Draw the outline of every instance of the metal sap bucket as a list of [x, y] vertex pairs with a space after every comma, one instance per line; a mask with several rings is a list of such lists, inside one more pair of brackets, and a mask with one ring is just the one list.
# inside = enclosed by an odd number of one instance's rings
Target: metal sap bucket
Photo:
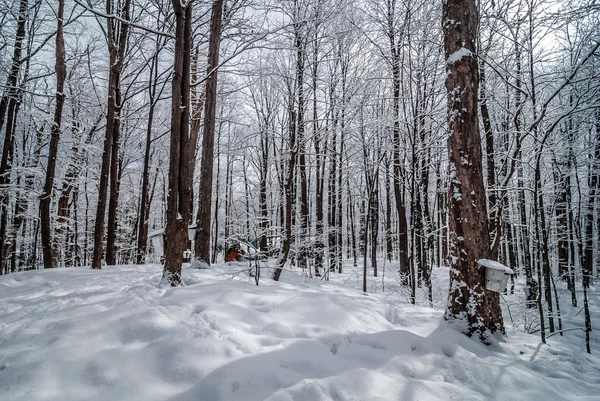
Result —
[[477, 263], [485, 268], [485, 287], [487, 290], [500, 293], [505, 291], [510, 275], [514, 274], [514, 271], [508, 267], [492, 260], [486, 259], [480, 259]]

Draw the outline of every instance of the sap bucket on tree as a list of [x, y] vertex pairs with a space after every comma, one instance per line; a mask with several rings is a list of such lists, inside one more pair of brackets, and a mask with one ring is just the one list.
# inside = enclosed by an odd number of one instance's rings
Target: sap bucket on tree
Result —
[[498, 292], [499, 293], [504, 291], [508, 282], [508, 278], [514, 273], [512, 269], [495, 261], [487, 259], [480, 259], [477, 263], [485, 268], [485, 288], [490, 291]]
[[164, 255], [164, 229], [160, 229], [152, 232], [148, 234], [148, 236], [151, 241], [156, 256], [161, 257], [165, 256]]

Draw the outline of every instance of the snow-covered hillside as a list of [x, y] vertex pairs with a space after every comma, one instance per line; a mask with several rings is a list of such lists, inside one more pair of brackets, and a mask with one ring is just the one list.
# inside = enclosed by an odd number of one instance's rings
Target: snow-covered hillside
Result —
[[[61, 269], [18, 273], [0, 277], [0, 397], [3, 401], [68, 400], [166, 400], [241, 401], [264, 400], [545, 400], [600, 400], [600, 348], [595, 330], [592, 334], [592, 355], [585, 354], [581, 331], [573, 330], [550, 338], [547, 345], [539, 345], [539, 336], [522, 333], [505, 313], [509, 341], [487, 347], [454, 331], [444, 322], [442, 309], [447, 270], [437, 268], [435, 308], [410, 305], [389, 266], [383, 291], [381, 279], [370, 279], [368, 296], [359, 291], [361, 276], [348, 265], [345, 275], [332, 275], [332, 281], [312, 280], [286, 271], [280, 284], [264, 278], [257, 287], [246, 273], [233, 274], [245, 265], [218, 265], [211, 270], [184, 269], [184, 288], [159, 288], [162, 269], [159, 265], [106, 267], [102, 272], [85, 269]], [[592, 318], [595, 328], [600, 317], [598, 293], [592, 288]], [[577, 317], [564, 319], [568, 327], [582, 326], [582, 312]], [[563, 306], [563, 314], [574, 316], [580, 310]], [[524, 312], [512, 306], [513, 321]]]

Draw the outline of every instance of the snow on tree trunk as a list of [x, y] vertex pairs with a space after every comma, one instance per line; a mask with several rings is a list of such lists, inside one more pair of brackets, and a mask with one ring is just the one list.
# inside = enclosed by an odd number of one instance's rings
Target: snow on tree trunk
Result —
[[470, 336], [477, 335], [486, 343], [490, 342], [492, 333], [504, 330], [498, 294], [485, 290], [485, 270], [476, 263], [479, 259], [488, 257], [490, 253], [490, 236], [488, 230], [487, 211], [482, 168], [482, 155], [478, 116], [478, 65], [475, 46], [478, 22], [478, 12], [474, 0], [449, 0], [443, 4], [443, 25], [447, 75], [445, 84], [447, 91], [449, 134], [448, 144], [449, 158], [449, 204], [451, 247], [450, 251], [451, 263], [449, 298], [445, 319], [457, 324], [458, 329]]
[[51, 138], [48, 155], [48, 161], [43, 192], [40, 202], [40, 211], [41, 229], [42, 249], [45, 268], [51, 268], [56, 267], [57, 262], [56, 258], [57, 256], [53, 251], [52, 242], [50, 210], [55, 176], [56, 162], [61, 129], [62, 115], [65, 96], [64, 93], [64, 84], [66, 76], [65, 47], [63, 33], [64, 0], [58, 2], [56, 45], [55, 53], [56, 57], [55, 70], [57, 77], [56, 96], [56, 100], [53, 123], [51, 131]]

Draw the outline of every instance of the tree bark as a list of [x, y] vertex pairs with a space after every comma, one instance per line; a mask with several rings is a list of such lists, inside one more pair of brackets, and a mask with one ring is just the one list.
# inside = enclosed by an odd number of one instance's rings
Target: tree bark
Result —
[[[391, 262], [393, 258], [393, 248], [392, 225], [392, 217], [391, 196], [390, 177], [390, 173], [386, 168], [385, 175], [386, 204], [385, 215], [385, 229], [386, 251], [386, 256], [389, 262]], [[389, 162], [386, 162], [386, 165], [389, 166]]]
[[295, 39], [294, 45], [296, 49], [296, 75], [297, 103], [297, 136], [296, 140], [298, 148], [298, 169], [300, 189], [300, 239], [298, 255], [298, 266], [304, 269], [307, 267], [308, 248], [307, 240], [310, 236], [309, 229], [309, 213], [307, 172], [306, 163], [306, 149], [304, 133], [305, 129], [304, 108], [305, 110], [304, 83], [305, 53], [306, 45], [301, 32], [304, 22], [300, 20], [301, 18], [299, 6], [297, 0], [294, 5], [295, 9], [294, 35]]
[[267, 194], [267, 188], [269, 149], [269, 143], [268, 134], [266, 131], [261, 133], [260, 144], [261, 151], [260, 170], [259, 197], [260, 220], [259, 221], [259, 239], [260, 237], [259, 248], [260, 252], [264, 253], [268, 251], [267, 234], [268, 225], [269, 221], [268, 217]]
[[189, 160], [196, 148], [196, 143], [192, 140], [189, 129], [190, 115], [190, 85], [192, 37], [192, 0], [183, 3], [179, 0], [172, 0], [176, 21], [176, 37], [174, 53], [174, 68], [172, 84], [171, 123], [171, 135], [170, 140], [168, 190], [165, 235], [165, 262], [163, 270], [163, 283], [172, 286], [178, 286], [181, 282], [181, 270], [184, 251], [187, 245], [188, 235], [187, 231], [190, 214], [191, 181], [190, 177], [193, 173], [192, 164]]
[[22, 63], [21, 57], [27, 18], [28, 0], [21, 0], [19, 4], [19, 12], [13, 54], [10, 71], [7, 78], [5, 91], [0, 101], [0, 130], [2, 130], [6, 119], [6, 127], [1, 160], [0, 163], [0, 190], [4, 193], [0, 202], [0, 240], [3, 244], [0, 248], [0, 274], [3, 274], [7, 256], [7, 249], [4, 245], [5, 241], [8, 222], [8, 211], [9, 197], [7, 185], [10, 181], [13, 147], [13, 130], [14, 126], [13, 121], [18, 95], [17, 83]]
[[501, 230], [501, 214], [500, 205], [496, 191], [495, 155], [494, 142], [494, 138], [489, 110], [487, 102], [485, 66], [483, 62], [479, 62], [480, 76], [480, 108], [484, 130], [485, 143], [486, 149], [487, 175], [487, 185], [490, 217], [489, 215], [489, 230], [494, 239], [492, 242], [492, 251], [490, 257], [493, 260], [497, 260], [499, 246], [501, 242], [500, 239], [502, 235]]
[[593, 157], [593, 162], [589, 171], [588, 184], [589, 182], [589, 192], [587, 206], [584, 219], [585, 223], [585, 235], [582, 266], [583, 276], [583, 284], [584, 288], [589, 288], [593, 273], [593, 261], [594, 251], [593, 247], [594, 221], [594, 209], [600, 189], [600, 112], [596, 111], [596, 139], [595, 149]]
[[290, 140], [289, 138], [290, 153], [286, 180], [284, 186], [285, 205], [284, 216], [284, 231], [282, 241], [282, 248], [279, 255], [276, 269], [274, 275], [274, 280], [279, 281], [283, 268], [288, 258], [292, 239], [292, 219], [294, 183], [296, 158], [298, 150], [296, 140], [296, 114], [294, 110], [290, 110], [290, 126], [289, 130]]
[[483, 182], [482, 159], [477, 104], [479, 78], [475, 44], [479, 16], [474, 0], [449, 0], [443, 3], [443, 25], [447, 75], [446, 82], [450, 135], [448, 140], [450, 185], [449, 196], [451, 242], [451, 260], [449, 300], [445, 319], [457, 323], [458, 328], [469, 336], [476, 335], [484, 342], [489, 343], [493, 332], [504, 330], [498, 294], [485, 290], [485, 271], [478, 263], [478, 259], [490, 257], [490, 247], [486, 201]]
[[65, 48], [63, 34], [64, 0], [58, 0], [56, 44], [55, 57], [56, 55], [55, 71], [57, 76], [56, 101], [53, 124], [51, 131], [51, 138], [48, 155], [48, 162], [46, 173], [45, 183], [41, 197], [40, 202], [41, 236], [43, 259], [45, 268], [52, 268], [56, 267], [56, 256], [53, 251], [52, 240], [50, 216], [50, 208], [51, 204], [56, 165], [56, 161], [61, 130], [62, 114], [65, 96], [64, 91], [64, 86], [66, 75]]
[[208, 58], [206, 89], [206, 94], [202, 151], [200, 174], [199, 207], [196, 221], [197, 227], [195, 237], [195, 256], [210, 265], [210, 241], [211, 219], [212, 189], [214, 149], [214, 137], [216, 113], [217, 81], [220, 47], [223, 8], [224, 0], [215, 0], [212, 6]]
[[[106, 125], [106, 131], [104, 140], [96, 216], [94, 228], [94, 245], [91, 264], [92, 269], [101, 269], [104, 245], [105, 227], [104, 222], [107, 203], [107, 196], [109, 181], [109, 172], [111, 180], [111, 205], [115, 208], [109, 214], [109, 222], [113, 231], [116, 226], [116, 210], [116, 199], [113, 199], [114, 193], [113, 186], [116, 190], [116, 178], [115, 174], [118, 162], [118, 134], [115, 129], [119, 130], [120, 99], [121, 76], [125, 60], [129, 25], [109, 18], [107, 22], [107, 30], [110, 68], [109, 72]], [[122, 7], [118, 11], [123, 19], [128, 21], [130, 17], [131, 0], [124, 0]], [[111, 233], [111, 241], [107, 241], [107, 249], [111, 249], [106, 255], [114, 259], [114, 240]], [[106, 0], [107, 14], [115, 13], [112, 0]]]

